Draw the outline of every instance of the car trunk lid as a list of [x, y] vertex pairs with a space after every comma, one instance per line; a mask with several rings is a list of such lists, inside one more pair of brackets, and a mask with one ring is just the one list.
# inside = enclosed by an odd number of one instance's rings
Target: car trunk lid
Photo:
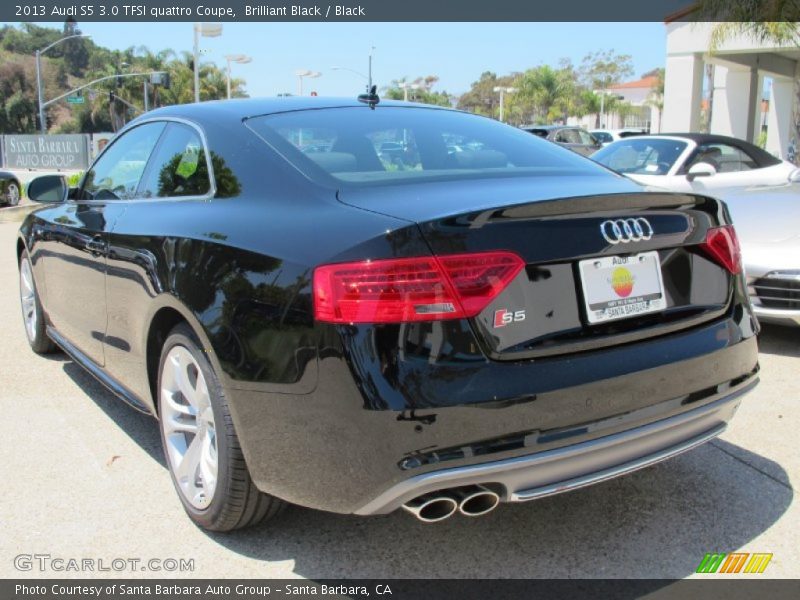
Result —
[[575, 179], [552, 178], [451, 183], [447, 185], [416, 185], [339, 191], [342, 202], [416, 222], [434, 255], [442, 255], [505, 250], [521, 256], [526, 268], [483, 310], [469, 322], [486, 354], [497, 360], [512, 360], [587, 350], [634, 341], [689, 327], [722, 315], [730, 302], [732, 275], [701, 250], [708, 230], [728, 221], [723, 204], [709, 197], [650, 191], [612, 179], [587, 177]]

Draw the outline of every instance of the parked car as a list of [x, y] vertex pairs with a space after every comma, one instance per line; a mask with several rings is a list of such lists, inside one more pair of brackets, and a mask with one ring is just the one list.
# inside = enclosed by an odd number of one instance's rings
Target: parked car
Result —
[[723, 197], [728, 205], [740, 238], [742, 255], [750, 296], [755, 313], [761, 321], [794, 326], [800, 325], [800, 226], [800, 184], [788, 184], [784, 186], [755, 188], [726, 192]]
[[604, 147], [613, 142], [628, 137], [643, 135], [647, 135], [647, 131], [643, 129], [631, 128], [623, 128], [619, 129], [596, 129], [590, 131], [591, 135]]
[[[194, 522], [211, 530], [230, 530], [276, 516], [286, 502], [339, 513], [386, 514], [402, 507], [424, 521], [485, 514], [502, 502], [522, 502], [585, 486], [653, 464], [701, 444], [722, 432], [746, 392], [757, 383], [756, 324], [749, 308], [733, 230], [721, 201], [699, 195], [652, 193], [582, 157], [495, 120], [447, 109], [366, 98], [367, 102], [302, 97], [179, 105], [150, 111], [120, 132], [73, 190], [54, 175], [30, 182], [30, 197], [43, 205], [22, 222], [17, 247], [25, 331], [33, 351], [44, 353], [59, 347], [131, 406], [157, 417], [169, 471], [182, 504]], [[379, 159], [380, 141], [399, 130], [408, 147], [395, 163]], [[302, 136], [324, 150], [305, 153], [297, 145]], [[463, 139], [462, 152], [449, 153], [446, 137]]]
[[522, 129], [539, 137], [549, 140], [583, 155], [590, 155], [602, 147], [601, 143], [585, 130], [581, 128], [577, 127], [557, 125], [548, 125], [546, 126], [525, 126]]
[[608, 145], [592, 155], [592, 159], [640, 183], [675, 191], [714, 191], [726, 188], [743, 188], [758, 185], [783, 185], [793, 177], [800, 178], [800, 171], [791, 163], [779, 159], [753, 144], [732, 137], [709, 134], [665, 134], [629, 137]]
[[22, 194], [22, 186], [16, 175], [10, 172], [0, 170], [0, 205], [15, 206], [20, 202]]
[[405, 150], [404, 145], [400, 142], [384, 142], [380, 144], [378, 155], [380, 159], [392, 162], [400, 161]]

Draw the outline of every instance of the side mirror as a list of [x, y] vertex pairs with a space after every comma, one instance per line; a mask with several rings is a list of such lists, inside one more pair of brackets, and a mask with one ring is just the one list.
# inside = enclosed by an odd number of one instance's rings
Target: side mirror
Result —
[[696, 178], [701, 177], [709, 177], [714, 176], [717, 172], [715, 167], [709, 163], [703, 162], [698, 162], [691, 166], [686, 176], [687, 180], [692, 181]]
[[32, 180], [28, 183], [27, 192], [28, 198], [34, 202], [43, 203], [58, 203], [66, 201], [69, 189], [66, 179], [60, 175], [43, 175]]
[[788, 180], [791, 183], [800, 183], [800, 168], [793, 170], [789, 175]]

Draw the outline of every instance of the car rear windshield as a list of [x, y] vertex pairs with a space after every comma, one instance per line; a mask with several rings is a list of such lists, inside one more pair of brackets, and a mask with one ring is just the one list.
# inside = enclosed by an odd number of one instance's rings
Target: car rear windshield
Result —
[[687, 147], [687, 143], [679, 140], [662, 138], [644, 138], [630, 137], [613, 143], [594, 153], [591, 158], [601, 164], [618, 172], [626, 174], [665, 175], [669, 172], [676, 160]]
[[358, 185], [377, 185], [430, 180], [540, 175], [576, 175], [607, 174], [600, 167], [570, 151], [525, 132], [487, 118], [454, 111], [426, 108], [379, 106], [374, 111], [365, 106], [294, 111], [250, 118], [246, 125], [308, 177], [323, 183]]

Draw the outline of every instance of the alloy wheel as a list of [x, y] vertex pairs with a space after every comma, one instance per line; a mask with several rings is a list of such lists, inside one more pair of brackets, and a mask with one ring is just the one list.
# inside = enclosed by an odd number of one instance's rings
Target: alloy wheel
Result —
[[21, 195], [19, 186], [15, 183], [9, 183], [7, 187], [7, 198], [9, 205], [14, 206], [18, 205]]
[[194, 507], [201, 510], [208, 507], [214, 496], [218, 472], [218, 462], [216, 428], [207, 384], [199, 365], [187, 348], [177, 345], [170, 350], [163, 363], [161, 378], [161, 426], [163, 430], [169, 464], [179, 488], [187, 501]]
[[36, 338], [37, 318], [37, 301], [32, 271], [29, 259], [25, 258], [20, 265], [20, 294], [24, 323], [29, 340], [33, 340]]

